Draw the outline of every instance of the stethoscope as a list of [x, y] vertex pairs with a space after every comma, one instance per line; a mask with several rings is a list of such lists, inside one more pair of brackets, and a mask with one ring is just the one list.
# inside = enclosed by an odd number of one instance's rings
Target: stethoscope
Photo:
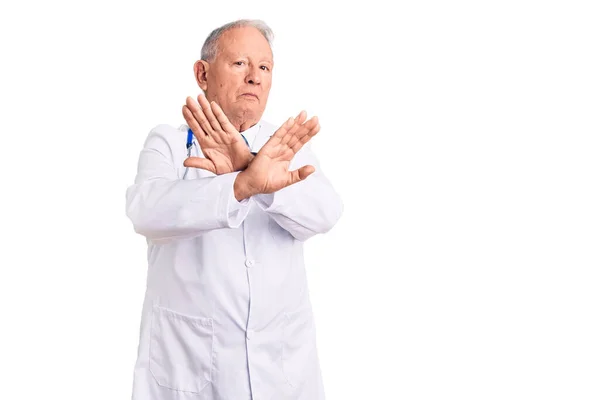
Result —
[[[193, 137], [193, 132], [189, 127], [188, 130], [186, 145], [187, 155], [188, 159], [191, 155], [192, 149], [195, 145], [195, 142], [193, 141], [194, 135]], [[189, 167], [186, 167], [182, 179], [185, 179], [189, 169]]]

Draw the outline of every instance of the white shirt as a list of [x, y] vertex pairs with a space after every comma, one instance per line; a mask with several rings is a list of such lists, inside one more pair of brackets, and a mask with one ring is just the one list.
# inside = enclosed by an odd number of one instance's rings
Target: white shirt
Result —
[[246, 139], [251, 149], [253, 148], [254, 141], [258, 133], [261, 129], [264, 122], [260, 121], [258, 123], [249, 128], [242, 132], [241, 133]]
[[[297, 153], [290, 166], [291, 170], [307, 164], [315, 166], [316, 171], [305, 180], [269, 195], [257, 195], [239, 202], [234, 197], [233, 184], [238, 172], [216, 176], [205, 170], [191, 169], [183, 181], [187, 125], [176, 128], [161, 124], [151, 131], [141, 151], [135, 183], [126, 190], [126, 212], [136, 231], [147, 238], [148, 248], [147, 288], [142, 313], [138, 354], [134, 373], [133, 400], [172, 400], [191, 399], [214, 400], [325, 400], [316, 345], [315, 329], [303, 258], [303, 242], [314, 235], [330, 230], [342, 214], [343, 205], [340, 198], [320, 169], [318, 162], [307, 144]], [[275, 131], [277, 127], [262, 121], [244, 133], [253, 151], [258, 151]], [[195, 145], [196, 156], [204, 156]]]

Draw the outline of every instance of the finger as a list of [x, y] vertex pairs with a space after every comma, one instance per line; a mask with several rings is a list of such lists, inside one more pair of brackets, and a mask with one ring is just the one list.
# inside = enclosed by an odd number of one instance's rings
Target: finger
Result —
[[289, 186], [305, 179], [310, 175], [315, 172], [315, 168], [311, 165], [306, 165], [294, 171], [290, 171], [289, 173], [290, 175]]
[[313, 116], [312, 118], [305, 123], [304, 124], [303, 126], [307, 128], [309, 130], [313, 129], [314, 127], [318, 125], [319, 121], [317, 116]]
[[184, 167], [189, 167], [207, 170], [216, 174], [216, 168], [213, 162], [205, 158], [197, 157], [188, 157], [184, 162]]
[[295, 149], [298, 142], [302, 140], [305, 136], [309, 134], [316, 125], [318, 125], [318, 120], [316, 116], [313, 116], [309, 121], [305, 122], [302, 126], [290, 140], [287, 144], [290, 148]]
[[284, 140], [283, 138], [282, 143], [283, 144], [289, 144], [290, 141], [294, 140], [294, 137], [299, 134], [302, 130], [302, 127], [306, 119], [307, 115], [306, 111], [302, 110], [296, 117], [294, 120], [295, 126], [290, 133], [292, 134], [290, 135], [286, 135]]
[[232, 135], [238, 136], [239, 133], [236, 128], [232, 125], [227, 117], [219, 105], [214, 101], [210, 103], [212, 108], [213, 114], [214, 114], [223, 130], [223, 132], [227, 134]]
[[287, 121], [283, 123], [271, 137], [267, 143], [262, 147], [268, 147], [276, 145], [280, 143], [282, 138], [286, 135], [288, 131], [294, 124], [294, 120], [291, 116]]
[[296, 134], [301, 127], [300, 123], [299, 125], [296, 119], [294, 119], [294, 123], [292, 127], [288, 130], [284, 136], [282, 137], [281, 144], [287, 145], [287, 144]]
[[295, 119], [297, 123], [302, 124], [305, 122], [307, 115], [306, 111], [304, 110], [303, 109]]
[[182, 114], [187, 124], [194, 133], [195, 134], [196, 134], [202, 131], [201, 127], [200, 126], [194, 117], [187, 105], [183, 105], [182, 108]]
[[292, 149], [295, 155], [300, 149], [302, 147], [313, 137], [320, 131], [320, 126], [318, 123], [316, 127], [315, 127], [310, 131], [294, 145]]
[[200, 94], [198, 97], [198, 102], [199, 102], [203, 112], [211, 126], [213, 130], [219, 133], [223, 130], [220, 123], [215, 116], [212, 110], [211, 105], [208, 101], [204, 95]]
[[[201, 127], [203, 132], [204, 132], [204, 136], [210, 136], [214, 134], [214, 130], [206, 118], [202, 109], [191, 97], [187, 97], [186, 104], [195, 119]], [[195, 136], [200, 140], [202, 139], [198, 136]], [[200, 132], [196, 134], [202, 136]]]
[[298, 175], [301, 181], [305, 179], [309, 176], [316, 171], [315, 167], [311, 165], [307, 165], [298, 169]]
[[194, 135], [198, 140], [201, 144], [208, 137], [203, 129], [199, 124], [197, 120], [194, 116], [190, 110], [188, 106], [184, 105], [182, 108], [182, 112], [183, 116], [186, 121], [188, 126], [192, 129]]
[[295, 135], [291, 138], [287, 144], [289, 147], [293, 149], [298, 141], [308, 134], [309, 134], [312, 129], [318, 124], [318, 120], [316, 116], [314, 116], [306, 122], [296, 131]]

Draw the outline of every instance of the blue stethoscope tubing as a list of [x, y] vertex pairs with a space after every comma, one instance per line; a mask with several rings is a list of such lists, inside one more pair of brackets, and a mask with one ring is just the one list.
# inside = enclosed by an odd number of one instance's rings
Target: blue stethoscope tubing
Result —
[[[193, 141], [194, 136], [192, 131], [191, 128], [188, 128], [188, 132], [186, 144], [187, 154], [188, 159], [191, 155], [192, 147], [196, 144]], [[186, 167], [184, 174], [182, 178], [183, 179], [185, 179], [189, 169], [189, 167]], [[248, 147], [250, 147], [250, 146], [247, 139], [246, 139], [244, 135], [241, 135], [245, 142]], [[252, 155], [256, 156], [257, 152], [251, 152]]]
[[[189, 128], [188, 127], [188, 132], [186, 144], [187, 154], [188, 159], [191, 155], [191, 151], [194, 144], [193, 139], [193, 131]], [[186, 167], [184, 174], [182, 179], [185, 179], [189, 169], [189, 167]]]

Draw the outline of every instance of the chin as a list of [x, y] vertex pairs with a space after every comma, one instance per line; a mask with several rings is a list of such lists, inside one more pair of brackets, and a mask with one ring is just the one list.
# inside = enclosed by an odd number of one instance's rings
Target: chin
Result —
[[244, 105], [240, 107], [240, 114], [242, 114], [247, 117], [255, 116], [259, 116], [262, 115], [263, 110], [259, 108], [254, 105], [248, 104], [249, 105]]

